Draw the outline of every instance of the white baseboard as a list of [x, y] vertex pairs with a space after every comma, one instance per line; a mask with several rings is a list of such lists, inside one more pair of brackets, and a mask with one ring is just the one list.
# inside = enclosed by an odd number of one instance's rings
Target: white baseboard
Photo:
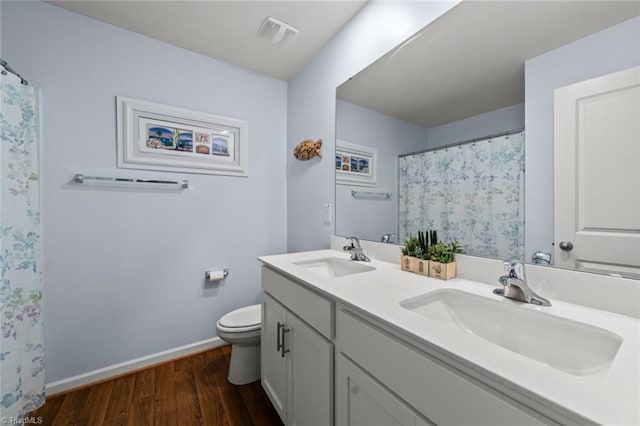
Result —
[[101, 381], [166, 361], [225, 345], [226, 343], [218, 337], [171, 349], [110, 366], [102, 368], [68, 378], [45, 384], [45, 391], [46, 395], [52, 395], [67, 391]]

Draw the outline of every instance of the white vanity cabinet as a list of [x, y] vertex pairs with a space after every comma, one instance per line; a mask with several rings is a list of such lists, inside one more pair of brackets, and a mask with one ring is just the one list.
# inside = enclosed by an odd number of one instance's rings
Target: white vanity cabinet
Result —
[[[491, 286], [466, 279], [444, 282], [402, 271], [396, 263], [372, 259], [370, 263], [350, 262], [341, 250], [319, 250], [262, 257], [262, 287], [266, 293], [262, 333], [262, 371], [263, 387], [286, 424], [353, 426], [360, 425], [489, 425], [493, 426], [638, 424], [637, 400], [638, 320], [582, 307], [559, 301], [550, 309], [508, 301], [486, 304], [484, 300], [495, 301]], [[450, 308], [448, 296], [455, 293], [451, 300], [464, 300], [450, 309], [464, 313], [476, 308], [474, 321], [483, 321], [504, 340], [497, 343], [461, 328], [456, 317], [436, 317]], [[593, 374], [574, 374], [526, 355], [535, 349], [542, 355], [571, 362], [572, 353], [566, 353], [566, 335], [571, 337], [570, 347], [581, 347], [575, 358], [577, 372], [609, 359], [613, 341], [615, 358]], [[559, 319], [597, 329], [597, 339], [586, 344], [569, 332], [557, 333]], [[544, 322], [521, 321], [522, 333], [513, 334], [510, 328], [500, 328], [503, 322], [515, 327], [517, 317], [534, 314]], [[554, 332], [552, 340], [531, 330], [539, 326]], [[433, 304], [422, 313], [415, 308], [427, 306], [426, 302]], [[506, 308], [519, 310], [517, 315]]]
[[263, 306], [261, 355], [262, 367], [262, 385], [285, 425], [333, 425], [333, 345], [330, 340], [332, 327], [332, 303], [283, 276], [267, 268], [263, 268], [263, 288], [267, 294]]
[[[338, 355], [336, 374], [336, 425], [385, 424], [422, 424], [489, 425], [532, 425], [553, 424], [551, 420], [543, 417], [459, 372], [383, 330], [375, 322], [366, 321], [345, 309], [338, 308], [336, 316], [336, 347]], [[366, 410], [374, 410], [382, 421], [376, 422]]]

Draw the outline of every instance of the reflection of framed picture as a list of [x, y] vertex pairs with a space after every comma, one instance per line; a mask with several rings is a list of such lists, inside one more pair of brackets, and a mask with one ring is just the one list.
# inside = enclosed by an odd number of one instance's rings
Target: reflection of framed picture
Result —
[[372, 147], [352, 143], [340, 140], [336, 140], [336, 147], [335, 165], [336, 173], [336, 184], [359, 186], [376, 186], [377, 158], [377, 149]]
[[118, 145], [118, 167], [149, 170], [156, 170], [191, 173], [247, 176], [248, 146], [247, 138], [248, 124], [244, 121], [186, 109], [118, 96], [117, 101]]

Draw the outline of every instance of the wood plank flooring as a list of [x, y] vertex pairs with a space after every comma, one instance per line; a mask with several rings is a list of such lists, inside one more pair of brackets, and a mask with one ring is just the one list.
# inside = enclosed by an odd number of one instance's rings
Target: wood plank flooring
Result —
[[231, 346], [224, 346], [199, 354], [150, 368], [62, 395], [48, 398], [45, 405], [28, 415], [42, 418], [42, 424], [56, 426], [98, 426], [102, 425], [169, 426], [183, 425], [194, 426], [230, 426], [239, 425], [274, 426], [282, 423], [263, 390], [259, 381], [244, 386], [234, 386], [227, 381], [227, 377]]

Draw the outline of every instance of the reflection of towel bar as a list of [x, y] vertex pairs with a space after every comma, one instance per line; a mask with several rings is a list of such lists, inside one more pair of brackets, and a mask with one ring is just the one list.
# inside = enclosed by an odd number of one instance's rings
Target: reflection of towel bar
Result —
[[189, 180], [175, 181], [147, 179], [124, 178], [108, 177], [86, 176], [83, 174], [79, 173], [74, 176], [73, 182], [77, 184], [105, 186], [125, 186], [150, 187], [172, 189], [184, 189], [189, 188]]
[[379, 192], [365, 191], [361, 191], [351, 190], [351, 196], [354, 198], [362, 198], [383, 199], [387, 199], [391, 198], [392, 194], [388, 192]]

